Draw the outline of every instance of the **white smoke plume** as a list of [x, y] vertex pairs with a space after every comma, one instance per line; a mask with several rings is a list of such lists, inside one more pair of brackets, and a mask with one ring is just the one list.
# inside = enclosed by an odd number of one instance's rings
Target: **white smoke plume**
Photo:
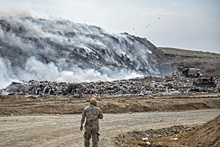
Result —
[[101, 28], [84, 24], [77, 24], [64, 19], [55, 20], [41, 19], [26, 15], [29, 17], [0, 17], [0, 89], [5, 87], [13, 81], [18, 80], [45, 80], [61, 82], [82, 82], [115, 80], [131, 78], [146, 75], [162, 75], [159, 66], [160, 61], [154, 53], [155, 47], [150, 44], [147, 46], [141, 43], [128, 34], [120, 34], [116, 35], [110, 34]]

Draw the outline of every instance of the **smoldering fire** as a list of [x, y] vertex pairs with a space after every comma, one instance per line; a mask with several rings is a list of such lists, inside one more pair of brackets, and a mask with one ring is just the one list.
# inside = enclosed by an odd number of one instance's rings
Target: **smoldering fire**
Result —
[[[158, 49], [146, 39], [139, 40], [141, 39], [126, 33], [118, 34], [110, 34], [103, 29], [99, 27], [75, 23], [62, 19], [58, 20], [40, 19], [28, 17], [23, 18], [15, 17], [0, 17], [0, 88], [3, 88], [13, 81], [20, 80], [43, 80], [71, 82], [96, 81], [100, 80], [105, 81], [110, 80], [123, 79], [136, 77], [144, 75], [164, 75], [164, 68], [160, 65], [164, 63], [164, 59], [158, 57]], [[168, 65], [166, 69], [172, 68]], [[166, 70], [171, 72], [173, 70]]]

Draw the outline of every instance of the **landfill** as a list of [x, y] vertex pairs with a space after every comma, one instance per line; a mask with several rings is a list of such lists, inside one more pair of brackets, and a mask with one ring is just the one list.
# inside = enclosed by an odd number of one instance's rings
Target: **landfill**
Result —
[[18, 82], [13, 82], [8, 86], [4, 89], [0, 90], [0, 94], [5, 95], [11, 95], [15, 94], [24, 95], [30, 98], [34, 98], [52, 96], [63, 96], [71, 98], [80, 98], [89, 96], [95, 97], [122, 96], [137, 95], [137, 96], [161, 94], [162, 95], [184, 94], [203, 93], [215, 93], [220, 92], [220, 82], [219, 77], [211, 77], [214, 81], [213, 85], [199, 85], [197, 82], [199, 78], [187, 77], [177, 74], [172, 74], [174, 75], [163, 77], [155, 77], [149, 76], [145, 77], [141, 77], [130, 79], [110, 81], [87, 82], [79, 83], [56, 82], [46, 81], [38, 81], [34, 80]]

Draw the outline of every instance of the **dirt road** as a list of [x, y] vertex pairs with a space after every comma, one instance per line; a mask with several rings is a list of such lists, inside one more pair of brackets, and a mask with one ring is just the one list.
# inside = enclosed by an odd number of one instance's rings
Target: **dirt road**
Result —
[[[67, 146], [76, 147], [83, 147], [83, 132], [79, 132], [79, 127], [80, 115], [42, 115], [40, 116], [16, 116], [0, 117], [0, 146], [15, 147], [29, 147], [27, 146], [36, 147], [53, 147], [57, 146], [62, 147], [69, 147]], [[208, 109], [204, 110], [199, 110], [176, 112], [152, 112], [136, 113], [128, 114], [130, 113], [120, 114], [105, 114], [104, 119], [100, 121], [101, 128], [100, 135], [100, 147], [113, 147], [115, 146], [113, 142], [114, 137], [121, 133], [136, 130], [141, 130], [154, 129], [166, 127], [176, 125], [180, 125], [201, 124], [207, 122], [215, 117], [220, 114], [220, 109]]]

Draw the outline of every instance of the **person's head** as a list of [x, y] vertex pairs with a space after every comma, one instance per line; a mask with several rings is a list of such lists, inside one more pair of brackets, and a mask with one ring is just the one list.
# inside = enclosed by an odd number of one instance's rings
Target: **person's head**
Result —
[[91, 98], [90, 100], [90, 104], [97, 106], [97, 102], [98, 102], [95, 98]]

